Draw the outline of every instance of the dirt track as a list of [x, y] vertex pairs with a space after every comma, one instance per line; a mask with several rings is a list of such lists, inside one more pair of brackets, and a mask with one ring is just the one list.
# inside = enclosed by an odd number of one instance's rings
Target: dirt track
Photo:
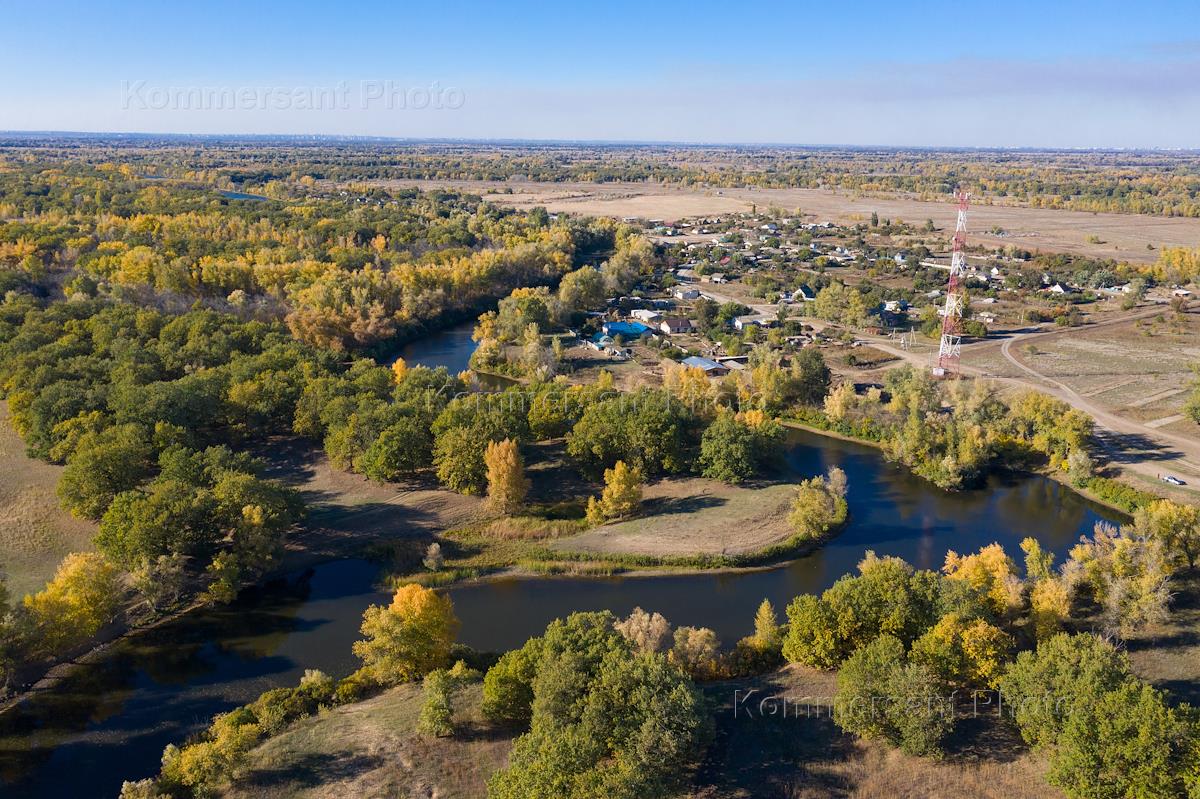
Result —
[[[1011, 351], [1013, 344], [1024, 344], [1034, 340], [1084, 333], [1160, 314], [1163, 309], [1154, 307], [1082, 327], [1042, 330], [1014, 333], [999, 343], [998, 349], [1005, 359], [1023, 373], [1023, 377], [1000, 376], [969, 364], [972, 354], [998, 345], [995, 340], [977, 342], [963, 346], [965, 363], [959, 368], [964, 375], [984, 377], [1007, 384], [1031, 388], [1050, 394], [1089, 414], [1096, 420], [1100, 442], [1109, 457], [1123, 469], [1136, 473], [1155, 483], [1163, 492], [1195, 501], [1200, 495], [1196, 488], [1200, 483], [1200, 440], [1172, 433], [1117, 415], [1063, 383], [1036, 370], [1019, 360]], [[929, 353], [903, 349], [892, 344], [887, 338], [864, 336], [875, 347], [921, 367], [930, 365]], [[1187, 479], [1189, 487], [1175, 490], [1159, 480], [1162, 474], [1176, 474]]]

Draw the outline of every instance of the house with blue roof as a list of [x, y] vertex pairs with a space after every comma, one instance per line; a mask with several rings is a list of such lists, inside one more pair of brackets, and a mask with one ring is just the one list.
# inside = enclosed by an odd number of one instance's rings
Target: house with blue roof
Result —
[[651, 328], [644, 324], [634, 321], [619, 321], [615, 322], [607, 322], [602, 326], [602, 330], [605, 335], [615, 338], [619, 336], [626, 341], [638, 339], [651, 332]]

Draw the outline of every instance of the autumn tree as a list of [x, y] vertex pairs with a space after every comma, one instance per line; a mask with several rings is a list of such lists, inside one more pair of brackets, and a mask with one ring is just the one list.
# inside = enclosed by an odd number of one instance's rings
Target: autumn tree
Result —
[[777, 650], [782, 646], [783, 630], [774, 607], [768, 599], [764, 599], [756, 611], [754, 622], [754, 643], [760, 648], [766, 650]]
[[381, 682], [386, 684], [410, 681], [445, 665], [460, 625], [449, 597], [415, 584], [407, 584], [397, 590], [390, 606], [371, 606], [364, 612], [361, 630], [366, 639], [354, 643], [354, 652]]
[[1173, 559], [1180, 565], [1190, 569], [1195, 567], [1197, 558], [1200, 553], [1200, 510], [1194, 506], [1176, 503], [1169, 500], [1159, 500], [1140, 510], [1135, 517], [1135, 529], [1147, 535], [1161, 540]]
[[529, 488], [529, 482], [525, 475], [524, 465], [516, 442], [508, 438], [498, 442], [488, 442], [484, 457], [487, 470], [487, 504], [494, 512], [510, 515], [516, 512], [522, 505]]
[[941, 618], [933, 627], [913, 644], [909, 659], [926, 666], [947, 685], [982, 688], [994, 687], [1002, 672], [1002, 668], [1014, 643], [1011, 636], [983, 619], [969, 619], [955, 613], [949, 613]]
[[669, 653], [669, 660], [680, 667], [696, 680], [712, 679], [720, 674], [720, 642], [713, 630], [705, 628], [682, 626], [675, 629], [673, 637], [673, 645]]
[[671, 626], [667, 619], [657, 612], [650, 613], [636, 606], [628, 617], [614, 625], [615, 629], [627, 639], [638, 652], [649, 653], [660, 651], [671, 632]]
[[848, 515], [848, 505], [845, 498], [846, 484], [845, 474], [839, 467], [832, 467], [826, 477], [814, 477], [800, 483], [788, 517], [789, 523], [798, 538], [805, 541], [818, 540], [845, 523]]
[[590, 497], [587, 507], [587, 518], [591, 524], [601, 524], [609, 520], [624, 518], [633, 515], [641, 504], [643, 479], [640, 469], [627, 466], [624, 461], [617, 461], [613, 468], [604, 470], [605, 485], [600, 498]]
[[1016, 566], [1000, 544], [994, 543], [984, 547], [976, 554], [960, 555], [952, 550], [947, 552], [943, 571], [950, 579], [963, 580], [988, 597], [992, 611], [1000, 616], [1020, 606], [1022, 600], [1020, 580], [1016, 573]]
[[100, 553], [73, 553], [66, 556], [58, 567], [54, 576], [41, 591], [24, 597], [24, 606], [34, 623], [41, 646], [51, 653], [56, 653], [76, 643], [86, 640], [95, 634], [116, 615], [121, 595], [119, 571]]

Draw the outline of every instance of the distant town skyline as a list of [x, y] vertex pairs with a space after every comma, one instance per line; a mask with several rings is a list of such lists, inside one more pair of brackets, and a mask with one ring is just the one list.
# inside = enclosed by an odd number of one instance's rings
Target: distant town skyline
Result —
[[986, 6], [937, 0], [913, 8], [874, 0], [849, 4], [761, 4], [736, 8], [712, 2], [571, 4], [453, 2], [413, 5], [370, 2], [331, 7], [311, 2], [243, 4], [220, 1], [193, 8], [131, 2], [105, 6], [78, 2], [9, 4], [0, 37], [0, 130], [366, 136], [500, 140], [891, 146], [1171, 149], [1200, 147], [1200, 44], [1193, 1], [1147, 0], [1135, 8], [1120, 2], [1005, 3]]

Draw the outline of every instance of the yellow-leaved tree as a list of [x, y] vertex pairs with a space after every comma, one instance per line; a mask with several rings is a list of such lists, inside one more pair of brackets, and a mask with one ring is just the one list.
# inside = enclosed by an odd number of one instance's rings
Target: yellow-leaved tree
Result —
[[34, 620], [42, 648], [52, 653], [85, 640], [93, 635], [116, 615], [121, 591], [118, 570], [101, 553], [69, 553], [61, 562], [52, 580], [38, 593], [24, 596], [24, 605]]
[[409, 584], [398, 588], [390, 606], [371, 606], [364, 613], [360, 630], [366, 639], [354, 643], [353, 651], [380, 682], [387, 684], [414, 680], [433, 670], [447, 665], [451, 648], [460, 626], [450, 598], [420, 585]]
[[398, 384], [402, 382], [408, 372], [409, 368], [406, 362], [402, 357], [398, 357], [392, 366], [392, 370], [394, 382]]
[[976, 554], [960, 555], [952, 550], [947, 552], [943, 571], [949, 578], [965, 580], [987, 597], [993, 611], [998, 615], [1002, 615], [1020, 606], [1022, 599], [1021, 583], [1012, 560], [997, 542], [980, 549]]
[[525, 475], [524, 465], [516, 442], [510, 439], [505, 439], [499, 442], [488, 442], [484, 457], [487, 470], [487, 504], [493, 511], [505, 514], [513, 514], [520, 508], [524, 501], [529, 488], [529, 482]]
[[628, 466], [624, 461], [618, 460], [612, 469], [606, 469], [604, 473], [605, 485], [600, 498], [590, 497], [587, 508], [587, 520], [593, 524], [600, 524], [608, 520], [622, 518], [632, 515], [641, 504], [643, 476], [640, 469]]

